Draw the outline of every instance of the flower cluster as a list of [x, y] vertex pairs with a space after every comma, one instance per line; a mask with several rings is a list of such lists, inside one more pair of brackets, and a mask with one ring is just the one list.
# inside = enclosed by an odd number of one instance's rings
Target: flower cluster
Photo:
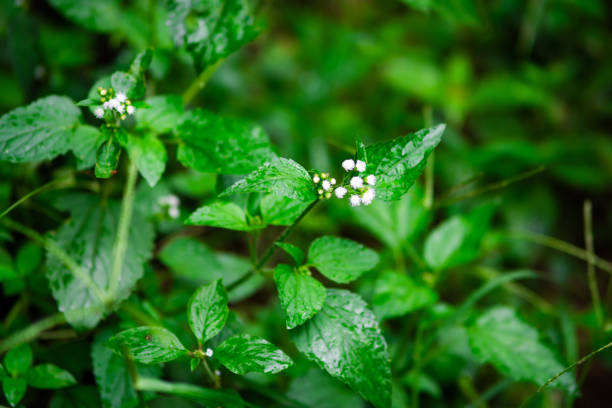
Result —
[[342, 162], [342, 166], [346, 172], [351, 172], [355, 170], [358, 174], [352, 176], [349, 180], [348, 185], [341, 185], [335, 188], [336, 182], [336, 178], [330, 178], [329, 173], [318, 173], [313, 175], [312, 179], [317, 187], [317, 192], [320, 198], [329, 198], [334, 194], [337, 198], [341, 199], [348, 195], [351, 206], [370, 205], [373, 201], [376, 194], [373, 187], [376, 183], [376, 176], [372, 174], [365, 176], [363, 174], [366, 169], [366, 163], [361, 160], [354, 161], [353, 159], [347, 159]]
[[317, 185], [317, 192], [321, 198], [325, 198], [329, 199], [332, 195], [333, 189], [336, 184], [336, 178], [330, 178], [329, 173], [321, 173], [319, 174], [315, 174], [312, 178], [313, 182]]
[[157, 203], [161, 210], [165, 213], [167, 212], [168, 216], [173, 219], [179, 218], [180, 213], [179, 206], [180, 200], [176, 195], [170, 194], [168, 195], [160, 196], [157, 201]]
[[106, 112], [116, 112], [119, 116], [121, 120], [125, 120], [128, 115], [132, 115], [135, 111], [135, 107], [133, 106], [125, 93], [119, 92], [115, 93], [114, 88], [106, 88], [98, 87], [97, 91], [100, 96], [100, 101], [103, 105], [96, 108], [95, 107], [94, 114], [98, 119], [104, 118]]

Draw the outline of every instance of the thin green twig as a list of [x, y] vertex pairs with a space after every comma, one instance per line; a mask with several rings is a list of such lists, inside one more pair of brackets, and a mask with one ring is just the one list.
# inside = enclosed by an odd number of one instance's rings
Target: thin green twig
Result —
[[594, 257], [595, 259], [592, 226], [592, 205], [590, 201], [586, 200], [583, 206], [584, 228], [586, 255], [587, 253], [587, 269], [589, 289], [591, 293], [592, 301], [595, 314], [599, 328], [603, 327], [604, 319], [598, 286], [595, 274], [595, 266]]
[[24, 329], [13, 334], [8, 337], [1, 342], [0, 343], [0, 354], [1, 354], [19, 345], [30, 341], [39, 336], [42, 332], [65, 322], [66, 320], [65, 316], [61, 313], [57, 313], [32, 324]]
[[216, 70], [220, 65], [224, 59], [220, 59], [214, 64], [209, 66], [200, 73], [185, 91], [182, 96], [183, 105], [188, 105], [191, 101], [205, 86], [208, 81], [212, 76]]
[[65, 188], [74, 185], [74, 179], [57, 179], [47, 183], [28, 193], [19, 199], [3, 211], [0, 215], [0, 219], [4, 217], [14, 209], [27, 200], [32, 197], [43, 192], [58, 188]]

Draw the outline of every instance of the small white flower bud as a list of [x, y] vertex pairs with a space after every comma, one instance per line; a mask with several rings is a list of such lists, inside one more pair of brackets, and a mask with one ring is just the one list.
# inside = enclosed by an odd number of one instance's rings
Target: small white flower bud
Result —
[[347, 159], [342, 162], [342, 166], [345, 170], [346, 171], [350, 171], [354, 169], [355, 167], [355, 163], [353, 159]]
[[176, 195], [172, 194], [165, 196], [165, 198], [167, 202], [170, 206], [177, 206], [180, 204], [180, 200], [179, 199]]
[[319, 189], [318, 192], [319, 195], [321, 195], [325, 192], [324, 191], [323, 189]]
[[355, 176], [351, 178], [350, 183], [351, 187], [353, 187], [354, 189], [358, 189], [362, 187], [363, 187], [363, 180], [362, 178], [358, 176]]
[[361, 198], [357, 195], [352, 195], [349, 200], [350, 201], [350, 205], [353, 207], [359, 206], [361, 203]]
[[179, 217], [180, 213], [178, 207], [170, 207], [168, 211], [168, 215], [173, 219], [177, 219]]
[[357, 160], [356, 165], [356, 169], [360, 172], [364, 172], [366, 169], [366, 164], [365, 162], [361, 160]]
[[326, 191], [330, 190], [331, 188], [331, 184], [329, 180], [324, 180], [322, 183], [322, 188]]
[[127, 98], [126, 94], [121, 92], [122, 93], [117, 93], [115, 97], [118, 101], [122, 103], [126, 101], [127, 99]]
[[376, 181], [376, 176], [375, 176], [371, 174], [366, 177], [366, 180], [367, 184], [372, 186], [375, 185]]
[[103, 109], [109, 110], [113, 108], [112, 107], [110, 101], [107, 101], [103, 103]]
[[212, 357], [213, 355], [213, 350], [211, 348], [207, 348], [205, 352], [205, 355], [208, 357]]
[[362, 203], [367, 206], [368, 205], [370, 205], [373, 201], [375, 197], [375, 190], [370, 188], [365, 192], [363, 194], [361, 198]]
[[104, 109], [100, 107], [97, 107], [94, 111], [94, 116], [99, 119], [102, 119], [104, 116]]
[[320, 178], [318, 174], [315, 174], [312, 179], [314, 183], [318, 183], [320, 182]]
[[125, 107], [123, 105], [119, 104], [116, 107], [115, 105], [115, 109], [118, 113], [123, 114], [125, 111]]
[[134, 114], [135, 110], [135, 107], [131, 105], [130, 105], [128, 106], [127, 106], [126, 110], [129, 115], [130, 115]]
[[346, 188], [341, 186], [335, 189], [334, 192], [337, 198], [341, 199], [346, 195], [347, 191], [347, 189]]
[[330, 183], [332, 184], [330, 185], [334, 185], [336, 184], [336, 180], [335, 178], [331, 178]]

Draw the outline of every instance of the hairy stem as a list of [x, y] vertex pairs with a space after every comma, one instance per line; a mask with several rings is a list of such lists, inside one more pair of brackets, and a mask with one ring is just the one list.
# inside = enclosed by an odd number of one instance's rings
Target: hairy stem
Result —
[[134, 193], [138, 172], [135, 161], [130, 160], [127, 177], [122, 202], [121, 210], [117, 232], [113, 248], [113, 261], [108, 292], [108, 296], [110, 300], [115, 300], [124, 265], [128, 242], [129, 232], [133, 211], [134, 197]]
[[203, 71], [199, 74], [185, 91], [182, 96], [183, 101], [183, 105], [188, 105], [191, 101], [205, 86], [207, 82], [214, 73], [219, 66], [223, 60], [221, 59], [214, 64], [209, 66]]
[[40, 335], [43, 332], [55, 326], [66, 322], [65, 316], [61, 313], [57, 313], [57, 314], [47, 317], [39, 321], [34, 323], [4, 339], [0, 344], [0, 354], [1, 354], [21, 344], [29, 342]]
[[70, 178], [71, 179], [57, 179], [49, 182], [41, 186], [25, 195], [19, 199], [14, 203], [0, 213], [0, 219], [4, 217], [14, 209], [27, 200], [33, 196], [46, 191], [62, 188], [66, 188], [74, 185], [74, 179]]

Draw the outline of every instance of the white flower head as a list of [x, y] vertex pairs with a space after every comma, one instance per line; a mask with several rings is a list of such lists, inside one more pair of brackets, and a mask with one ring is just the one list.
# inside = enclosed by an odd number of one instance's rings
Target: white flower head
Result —
[[114, 109], [118, 110], [118, 109], [121, 105], [120, 101], [114, 97], [107, 102], [110, 109]]
[[327, 191], [331, 189], [331, 184], [329, 180], [323, 180], [322, 185], [323, 190]]
[[320, 182], [320, 178], [318, 174], [315, 174], [312, 179], [314, 183], [318, 183]]
[[362, 194], [361, 200], [364, 205], [370, 205], [373, 201], [375, 197], [375, 190], [371, 188], [370, 188]]
[[354, 207], [359, 206], [361, 203], [361, 199], [359, 195], [353, 194], [355, 195], [351, 195], [349, 199], [350, 203], [351, 206]]
[[357, 160], [355, 167], [356, 167], [357, 171], [362, 172], [364, 172], [366, 169], [366, 164], [365, 162], [361, 160]]
[[107, 101], [103, 103], [103, 109], [107, 109], [108, 110], [112, 109], [112, 107], [110, 101]]
[[346, 195], [347, 191], [347, 189], [346, 188], [341, 186], [335, 189], [334, 192], [337, 198], [341, 199]]
[[335, 178], [331, 178], [330, 183], [332, 184], [330, 185], [334, 185], [336, 184], [336, 180]]
[[135, 107], [132, 105], [128, 105], [126, 109], [127, 113], [130, 115], [134, 114], [135, 110]]
[[366, 177], [366, 182], [367, 184], [372, 186], [375, 185], [376, 181], [376, 176], [375, 176], [371, 174]]
[[125, 112], [125, 108], [124, 105], [118, 104], [115, 108], [115, 110], [119, 113], [123, 114]]
[[104, 116], [104, 109], [101, 107], [97, 107], [94, 111], [94, 116], [99, 119], [102, 119]]
[[353, 176], [350, 181], [350, 186], [355, 189], [359, 189], [359, 188], [363, 187], [363, 180], [361, 177], [357, 176]]
[[180, 213], [178, 207], [170, 207], [168, 210], [168, 214], [172, 219], [176, 219], [179, 217]]
[[121, 103], [125, 102], [127, 99], [127, 97], [125, 93], [121, 92], [116, 94], [115, 99], [116, 99]]
[[355, 163], [353, 159], [347, 159], [342, 162], [342, 166], [345, 170], [346, 171], [350, 171], [354, 169], [355, 167]]
[[177, 206], [178, 206], [180, 202], [179, 198], [175, 195], [174, 194], [170, 194], [168, 195], [161, 196], [158, 198], [158, 202], [160, 205]]
[[212, 357], [213, 355], [213, 350], [211, 348], [207, 348], [205, 352], [205, 355], [208, 357]]

